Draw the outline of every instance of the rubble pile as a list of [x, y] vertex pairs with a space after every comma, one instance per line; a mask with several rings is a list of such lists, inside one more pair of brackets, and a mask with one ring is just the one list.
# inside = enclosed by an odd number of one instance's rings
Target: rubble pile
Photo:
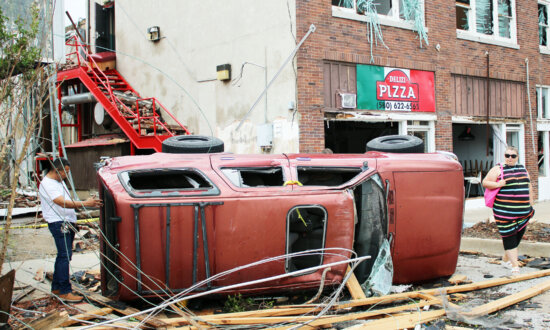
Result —
[[[472, 226], [463, 230], [463, 236], [467, 237], [471, 237], [492, 239], [496, 239], [500, 240], [501, 238], [496, 225], [494, 222], [484, 221], [486, 222], [479, 222]], [[541, 222], [532, 221], [527, 225], [527, 229], [523, 237], [523, 240], [550, 243], [550, 224], [546, 224]]]
[[[39, 205], [39, 201], [37, 196], [31, 196], [27, 194], [16, 192], [15, 202], [14, 207], [19, 208], [35, 207], [35, 206]], [[0, 185], [0, 208], [7, 208], [11, 197], [11, 189], [3, 185]]]

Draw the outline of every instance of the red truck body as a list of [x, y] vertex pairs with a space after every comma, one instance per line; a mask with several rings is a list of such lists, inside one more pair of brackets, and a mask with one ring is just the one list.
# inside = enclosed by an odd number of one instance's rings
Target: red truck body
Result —
[[[179, 292], [208, 277], [257, 261], [290, 253], [322, 248], [349, 249], [322, 255], [289, 258], [266, 263], [221, 277], [196, 290], [204, 290], [268, 277], [342, 260], [353, 250], [359, 255], [371, 254], [373, 259], [355, 271], [361, 282], [367, 277], [382, 239], [390, 238], [394, 269], [394, 283], [411, 283], [454, 274], [458, 257], [463, 217], [464, 193], [462, 167], [458, 162], [443, 154], [400, 154], [369, 152], [365, 154], [330, 154], [236, 155], [227, 153], [211, 154], [176, 154], [158, 153], [146, 156], [119, 157], [108, 160], [98, 171], [100, 197], [104, 202], [101, 212], [102, 290], [103, 294], [123, 300], [135, 299], [139, 296], [164, 295]], [[318, 286], [322, 276], [322, 269], [299, 276], [288, 277], [239, 289], [243, 293], [258, 293], [310, 289]], [[326, 273], [325, 284], [341, 283], [347, 266], [343, 264], [332, 268]]]

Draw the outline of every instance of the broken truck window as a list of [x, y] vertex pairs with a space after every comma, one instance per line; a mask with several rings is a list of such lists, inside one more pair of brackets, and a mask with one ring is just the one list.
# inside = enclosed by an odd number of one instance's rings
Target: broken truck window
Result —
[[237, 187], [243, 188], [250, 187], [275, 186], [283, 186], [284, 182], [283, 172], [281, 167], [256, 167], [252, 168], [222, 168], [221, 170], [228, 179]]
[[165, 168], [161, 169], [157, 169], [134, 171], [130, 171], [119, 173], [119, 179], [129, 194], [134, 197], [142, 197], [181, 196], [190, 192], [200, 192], [203, 194], [218, 194], [219, 190], [201, 173], [195, 169], [168, 169]]
[[351, 180], [356, 176], [361, 173], [361, 168], [324, 167], [297, 167], [298, 181], [305, 186], [339, 186]]
[[[324, 249], [327, 218], [327, 212], [322, 206], [307, 205], [309, 206], [296, 206], [289, 211], [287, 218], [287, 237], [286, 252], [287, 254], [316, 249]], [[287, 272], [290, 272], [317, 266], [323, 263], [322, 253], [318, 252], [314, 254], [288, 258], [285, 267]]]

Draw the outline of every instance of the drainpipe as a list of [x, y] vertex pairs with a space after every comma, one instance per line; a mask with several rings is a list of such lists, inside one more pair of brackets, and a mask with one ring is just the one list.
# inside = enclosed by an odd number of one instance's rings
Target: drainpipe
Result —
[[490, 101], [491, 91], [491, 86], [489, 83], [489, 51], [485, 51], [485, 56], [487, 56], [487, 126], [487, 153], [487, 157], [489, 157], [489, 143], [490, 139], [489, 138], [489, 134], [491, 134], [491, 128], [489, 125], [489, 113], [491, 110], [490, 105], [491, 105]]

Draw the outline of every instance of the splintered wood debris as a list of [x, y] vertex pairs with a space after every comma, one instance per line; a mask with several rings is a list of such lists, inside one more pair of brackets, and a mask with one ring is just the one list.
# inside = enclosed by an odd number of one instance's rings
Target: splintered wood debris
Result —
[[[13, 316], [35, 328], [55, 328], [72, 329], [90, 325], [96, 328], [128, 327], [135, 328], [180, 328], [193, 329], [217, 327], [246, 327], [284, 329], [295, 328], [324, 328], [339, 325], [359, 325], [363, 328], [398, 329], [413, 328], [418, 325], [446, 318], [466, 320], [490, 314], [533, 297], [550, 289], [550, 280], [535, 285], [527, 289], [489, 302], [469, 310], [452, 302], [461, 301], [468, 298], [467, 292], [543, 277], [550, 275], [550, 269], [535, 272], [466, 284], [459, 284], [440, 288], [415, 291], [368, 298], [358, 292], [360, 288], [353, 274], [347, 287], [354, 299], [347, 301], [342, 301], [329, 305], [323, 303], [273, 306], [267, 309], [228, 313], [215, 314], [211, 311], [193, 312], [188, 309], [184, 312], [176, 306], [179, 317], [168, 317], [164, 314], [152, 315], [134, 315], [141, 311], [122, 303], [113, 301], [87, 289], [77, 290], [86, 297], [87, 303], [63, 305], [54, 297], [49, 297], [44, 301], [27, 302], [23, 305], [14, 302]], [[79, 275], [81, 282], [91, 288], [97, 286], [97, 271]], [[29, 317], [29, 309], [34, 305], [44, 306], [33, 315]], [[458, 274], [454, 278], [453, 283], [464, 283], [468, 280]], [[22, 325], [10, 320], [10, 324], [16, 329]], [[329, 311], [323, 315], [318, 314], [326, 307]], [[21, 289], [29, 290], [27, 286]], [[109, 324], [102, 324], [109, 320]], [[123, 320], [120, 315], [125, 316]]]

